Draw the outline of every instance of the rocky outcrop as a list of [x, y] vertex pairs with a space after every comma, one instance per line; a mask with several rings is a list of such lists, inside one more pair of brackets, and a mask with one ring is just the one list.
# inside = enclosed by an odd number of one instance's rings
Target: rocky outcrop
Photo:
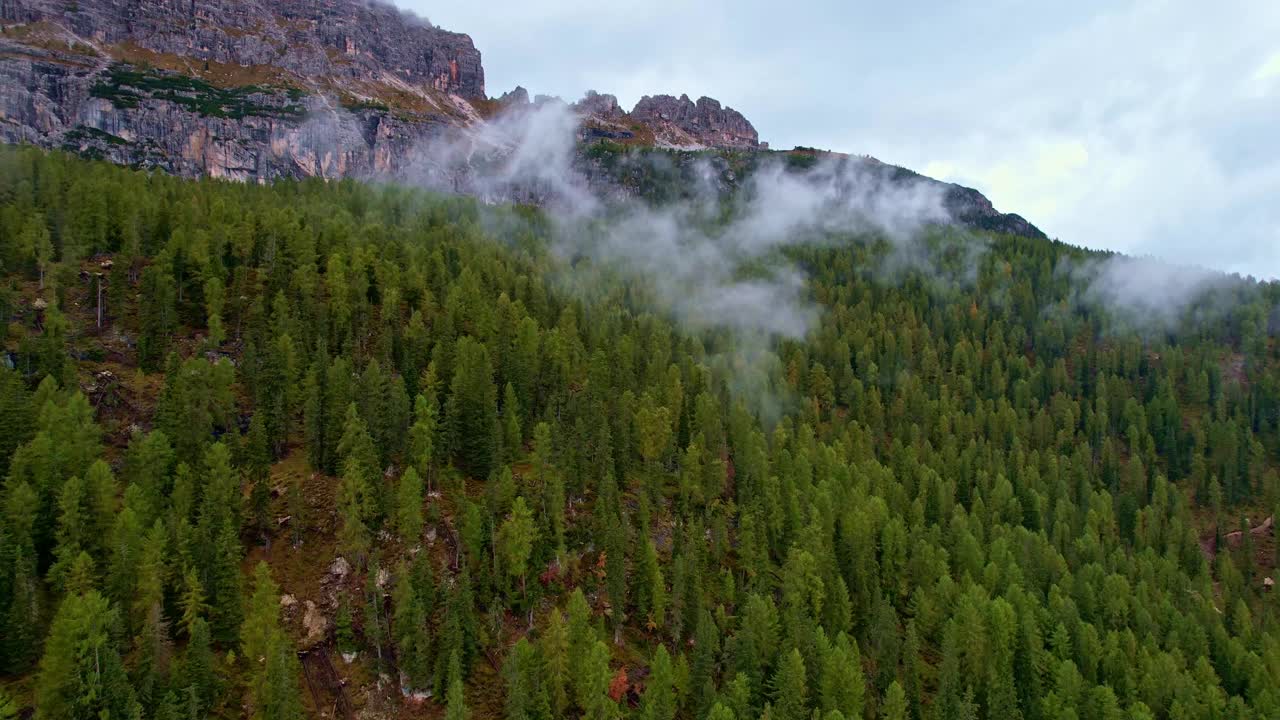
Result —
[[587, 92], [583, 99], [573, 105], [574, 109], [581, 114], [601, 120], [612, 121], [624, 119], [625, 113], [620, 106], [616, 97], [611, 94], [600, 94], [593, 90]]
[[668, 95], [644, 96], [630, 113], [631, 118], [653, 130], [660, 143], [683, 147], [702, 147], [756, 149], [768, 148], [761, 144], [756, 130], [742, 114], [732, 108], [724, 107], [714, 99], [702, 97], [695, 103], [684, 94], [678, 98]]
[[467, 35], [445, 31], [388, 3], [357, 0], [8, 0], [0, 5], [4, 23], [56, 23], [99, 50], [120, 46], [125, 50], [249, 68], [270, 67], [309, 83], [380, 80], [385, 76], [404, 83], [473, 98], [485, 97], [484, 76], [480, 55]]
[[465, 125], [480, 119], [467, 98], [483, 98], [484, 82], [480, 56], [466, 35], [444, 31], [387, 5], [359, 0], [170, 0], [5, 0], [0, 6], [0, 141], [29, 143], [188, 176], [203, 175], [261, 182], [286, 177], [365, 175], [388, 171], [415, 145], [449, 127]]
[[500, 96], [497, 101], [502, 107], [521, 106], [530, 104], [530, 97], [527, 90], [521, 86], [517, 86], [512, 90], [507, 92]]

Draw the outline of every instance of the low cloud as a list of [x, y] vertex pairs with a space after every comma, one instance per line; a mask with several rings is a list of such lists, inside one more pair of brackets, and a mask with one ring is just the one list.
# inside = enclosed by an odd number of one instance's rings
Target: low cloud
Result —
[[489, 203], [536, 203], [544, 209], [552, 227], [550, 251], [564, 260], [561, 281], [569, 290], [582, 291], [594, 278], [592, 268], [636, 281], [644, 307], [666, 314], [688, 329], [731, 334], [706, 360], [724, 372], [735, 395], [750, 402], [763, 418], [777, 417], [790, 400], [767, 382], [767, 369], [780, 363], [773, 349], [778, 338], [803, 339], [820, 322], [821, 308], [811, 296], [808, 275], [786, 256], [788, 248], [864, 234], [887, 239], [895, 250], [889, 257], [903, 267], [911, 263], [919, 249], [914, 241], [927, 225], [951, 222], [943, 203], [944, 186], [915, 178], [895, 180], [892, 168], [864, 160], [830, 157], [800, 171], [766, 156], [733, 193], [725, 193], [727, 169], [703, 158], [631, 155], [622, 162], [665, 164], [651, 169], [672, 172], [675, 162], [694, 164], [680, 168], [688, 182], [685, 199], [654, 206], [618, 185], [587, 179], [577, 145], [578, 116], [565, 103], [550, 101], [509, 110], [491, 121], [419, 143], [395, 180], [436, 190], [475, 196]]
[[1069, 265], [1067, 271], [1074, 287], [1079, 288], [1078, 300], [1088, 304], [1102, 306], [1127, 327], [1141, 331], [1171, 331], [1185, 319], [1212, 320], [1228, 312], [1235, 306], [1237, 299], [1233, 293], [1221, 292], [1242, 289], [1246, 283], [1238, 276], [1192, 266], [1175, 264], [1150, 257], [1134, 257], [1113, 255]]
[[940, 185], [916, 180], [896, 181], [880, 166], [843, 158], [822, 159], [805, 171], [788, 170], [780, 161], [767, 160], [743, 184], [728, 210], [717, 185], [717, 170], [704, 160], [693, 168], [693, 199], [654, 207], [617, 189], [589, 183], [576, 161], [578, 116], [564, 103], [552, 101], [511, 110], [486, 123], [421, 143], [398, 179], [437, 190], [469, 194], [490, 202], [534, 202], [545, 208], [553, 222], [552, 251], [567, 258], [585, 259], [644, 280], [653, 287], [658, 305], [691, 328], [729, 328], [791, 338], [803, 338], [820, 317], [817, 305], [808, 296], [806, 276], [779, 253], [801, 243], [824, 242], [833, 235], [873, 233], [904, 245], [928, 224], [949, 222]]

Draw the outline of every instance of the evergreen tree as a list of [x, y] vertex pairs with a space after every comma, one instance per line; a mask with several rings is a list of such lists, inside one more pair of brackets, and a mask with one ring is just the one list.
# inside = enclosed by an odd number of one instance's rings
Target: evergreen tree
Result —
[[40, 664], [35, 693], [38, 718], [88, 718], [134, 716], [140, 711], [119, 655], [112, 641], [112, 632], [118, 619], [117, 610], [97, 591], [91, 590], [85, 593], [68, 595], [61, 604], [53, 620]]
[[654, 654], [641, 706], [641, 717], [645, 720], [673, 720], [677, 710], [674, 685], [673, 669], [669, 654], [664, 645], [659, 645]]
[[221, 684], [217, 674], [216, 659], [212, 649], [208, 623], [201, 618], [195, 618], [189, 630], [189, 640], [187, 645], [180, 675], [175, 685], [189, 692], [191, 704], [202, 714], [207, 713], [215, 706]]
[[[463, 688], [462, 673], [456, 670], [450, 673], [451, 679], [446, 696], [446, 703], [445, 720], [468, 720], [470, 713], [465, 704]], [[450, 665], [457, 666], [457, 653], [451, 656]]]
[[513, 462], [520, 453], [523, 441], [520, 405], [513, 384], [508, 382], [504, 388], [501, 419], [502, 425], [502, 438], [503, 460], [508, 463]]
[[531, 511], [522, 496], [516, 498], [512, 505], [511, 511], [499, 530], [497, 538], [497, 550], [506, 573], [514, 579], [518, 579], [521, 585], [521, 592], [525, 593], [525, 584], [529, 559], [538, 536]]
[[438, 431], [438, 407], [434, 389], [428, 389], [426, 393], [417, 395], [414, 402], [414, 422], [410, 429], [409, 460], [421, 478], [425, 479], [429, 486], [434, 474], [436, 459], [436, 438]]
[[422, 510], [423, 498], [422, 478], [412, 466], [406, 469], [399, 481], [397, 492], [397, 525], [402, 539], [406, 544], [413, 545], [421, 539], [424, 525]]
[[571, 675], [569, 630], [559, 609], [553, 608], [550, 613], [539, 646], [544, 663], [545, 681], [552, 707], [556, 717], [563, 717], [569, 702], [569, 686]]
[[446, 405], [445, 417], [452, 434], [456, 439], [456, 457], [459, 467], [472, 477], [488, 477], [493, 468], [497, 441], [498, 421], [497, 392], [488, 350], [482, 342], [470, 337], [461, 337], [455, 347], [457, 362], [450, 389], [450, 395]]
[[772, 680], [772, 711], [770, 717], [779, 720], [804, 720], [809, 716], [808, 703], [808, 688], [804, 662], [798, 650], [792, 649], [790, 653], [785, 653]]
[[908, 705], [904, 690], [898, 682], [894, 681], [890, 685], [881, 704], [879, 716], [881, 720], [908, 720]]
[[358, 650], [355, 640], [353, 620], [349, 597], [345, 594], [341, 594], [339, 601], [338, 609], [335, 621], [335, 639], [338, 652], [344, 656], [354, 656]]
[[837, 711], [847, 718], [857, 718], [862, 716], [865, 690], [865, 680], [863, 676], [861, 659], [856, 642], [842, 632], [829, 647], [822, 662], [819, 689], [820, 706], [823, 714]]
[[241, 649], [253, 669], [249, 685], [250, 692], [253, 699], [254, 717], [264, 720], [291, 720], [302, 716], [300, 689], [298, 683], [299, 665], [292, 643], [279, 624], [279, 589], [273, 580], [265, 563], [260, 563], [255, 567], [253, 592], [241, 635]]

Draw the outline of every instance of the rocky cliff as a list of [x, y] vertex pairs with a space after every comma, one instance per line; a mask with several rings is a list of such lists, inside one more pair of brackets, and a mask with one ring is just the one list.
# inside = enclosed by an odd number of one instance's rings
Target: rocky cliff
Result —
[[669, 95], [644, 96], [631, 112], [631, 117], [654, 130], [660, 141], [674, 145], [756, 149], [768, 148], [759, 142], [757, 131], [743, 115], [732, 108], [724, 107], [714, 99], [702, 97], [695, 103], [686, 95], [676, 98]]
[[472, 101], [485, 98], [482, 58], [468, 36], [443, 30], [385, 4], [350, 0], [2, 0], [0, 12], [0, 140], [61, 148], [122, 163], [189, 175], [202, 174], [250, 181], [316, 175], [331, 177], [390, 170], [408, 148], [443, 127], [465, 125], [480, 120]]
[[[458, 134], [483, 137], [488, 116], [562, 101], [516, 89], [495, 100], [487, 99], [481, 55], [467, 35], [446, 31], [380, 0], [0, 0], [0, 142], [33, 144], [187, 176], [204, 175], [259, 182], [292, 177], [403, 177], [425, 148]], [[709, 98], [646, 96], [628, 113], [612, 95], [591, 92], [571, 108], [578, 132], [578, 164], [601, 197], [640, 193], [659, 176], [677, 183], [683, 175], [662, 170], [690, 163], [694, 153], [757, 154], [768, 147], [744, 115]], [[947, 208], [965, 225], [1040, 237], [1041, 233], [1020, 217], [997, 213], [979, 192], [947, 185]], [[644, 150], [645, 158], [604, 168], [593, 150], [602, 140]], [[744, 175], [727, 169], [722, 183], [729, 191]], [[451, 182], [460, 192], [476, 184], [463, 177]], [[680, 195], [680, 188], [662, 188], [661, 196]], [[712, 164], [734, 165], [721, 155]], [[521, 191], [513, 199], [537, 197]]]

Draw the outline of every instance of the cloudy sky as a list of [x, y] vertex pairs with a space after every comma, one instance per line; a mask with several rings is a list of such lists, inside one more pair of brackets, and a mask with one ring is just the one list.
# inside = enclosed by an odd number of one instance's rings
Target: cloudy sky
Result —
[[757, 0], [660, 0], [602, 5], [589, 0], [491, 0], [481, 3], [395, 0], [442, 27], [470, 34], [483, 54], [488, 93], [496, 96], [520, 83], [530, 91], [575, 99], [588, 89], [614, 93], [628, 109], [644, 94], [709, 95], [743, 112], [775, 149], [803, 145], [864, 154], [982, 190], [1003, 211], [1018, 212], [1061, 240], [1269, 278], [1280, 278], [1280, 3], [1273, 0], [1080, 0], [1066, 4], [1023, 0], [887, 3], [840, 0], [794, 0], [782, 4]]

